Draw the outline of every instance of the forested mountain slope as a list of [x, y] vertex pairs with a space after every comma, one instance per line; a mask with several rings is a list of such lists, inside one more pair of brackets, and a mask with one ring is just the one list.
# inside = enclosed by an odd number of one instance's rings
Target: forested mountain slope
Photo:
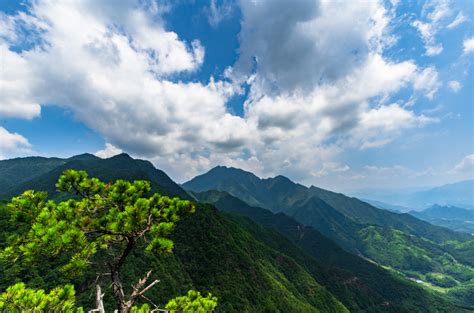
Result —
[[198, 192], [213, 189], [227, 192], [253, 206], [259, 206], [275, 212], [283, 212], [300, 223], [313, 227], [351, 253], [365, 257], [379, 264], [400, 272], [410, 278], [421, 282], [430, 288], [457, 295], [462, 291], [463, 296], [457, 298], [469, 305], [474, 305], [474, 300], [464, 296], [473, 292], [474, 269], [470, 255], [460, 248], [470, 244], [474, 238], [471, 234], [459, 233], [441, 227], [432, 225], [407, 214], [399, 214], [378, 209], [360, 200], [312, 186], [310, 188], [297, 184], [282, 176], [265, 179], [261, 179], [251, 173], [234, 168], [218, 167], [182, 185], [187, 189]]
[[[150, 268], [161, 282], [150, 297], [159, 304], [192, 288], [204, 291], [210, 291], [220, 299], [220, 310], [226, 312], [345, 312], [349, 310], [353, 312], [409, 312], [421, 307], [425, 312], [462, 312], [461, 308], [452, 304], [449, 299], [425, 290], [343, 250], [330, 240], [311, 228], [303, 226], [281, 214], [275, 216], [282, 218], [274, 220], [273, 213], [260, 209], [255, 209], [265, 220], [268, 215], [270, 223], [263, 223], [254, 216], [248, 215], [253, 220], [218, 212], [210, 205], [199, 205], [198, 212], [179, 225], [173, 236], [175, 244], [175, 254], [166, 256], [137, 253], [127, 262], [124, 280], [134, 281]], [[19, 174], [18, 185], [0, 186], [1, 197], [7, 199], [20, 193], [26, 189], [45, 190], [53, 199], [64, 199], [64, 195], [56, 192], [55, 184], [60, 174], [66, 169], [78, 169], [87, 170], [90, 176], [106, 181], [144, 179], [150, 180], [154, 190], [166, 195], [192, 198], [181, 187], [147, 161], [135, 160], [124, 154], [107, 159], [101, 159], [88, 154], [66, 159], [55, 159], [57, 166], [47, 171], [35, 171], [27, 175]], [[57, 269], [61, 261], [44, 259], [40, 266], [22, 270], [16, 265], [0, 264], [1, 289], [20, 280], [35, 288], [48, 288], [69, 282]], [[73, 282], [79, 291], [80, 304], [87, 306], [94, 299], [91, 285], [96, 279], [96, 271], [92, 269], [85, 276]], [[0, 216], [0, 246], [4, 247], [6, 238], [15, 232], [15, 227], [9, 223], [8, 211], [3, 204]], [[338, 223], [357, 226], [353, 231], [360, 231], [358, 224], [341, 213], [339, 217], [334, 217], [332, 207], [328, 205], [320, 210]], [[273, 230], [278, 225], [288, 230], [283, 232]], [[110, 301], [111, 293], [107, 293], [106, 302]], [[49, 159], [38, 158], [39, 162], [45, 162]], [[469, 251], [462, 252], [468, 257]], [[295, 227], [301, 230], [294, 233]], [[293, 186], [295, 191], [301, 188]], [[452, 246], [457, 252], [459, 248]]]

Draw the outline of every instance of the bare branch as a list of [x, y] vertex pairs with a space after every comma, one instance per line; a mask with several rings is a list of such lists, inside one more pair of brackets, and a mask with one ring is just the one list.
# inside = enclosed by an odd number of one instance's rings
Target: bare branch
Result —
[[159, 280], [155, 280], [151, 283], [148, 286], [144, 287], [152, 272], [151, 270], [146, 273], [144, 277], [140, 279], [136, 285], [132, 285], [133, 291], [131, 295], [130, 296], [129, 300], [126, 305], [129, 307], [132, 307], [138, 297], [143, 297], [144, 292], [145, 293], [158, 283], [159, 283]]
[[96, 304], [97, 308], [93, 311], [100, 313], [105, 313], [105, 311], [103, 303], [103, 297], [104, 295], [101, 291], [101, 289], [99, 284], [97, 284], [96, 287]]
[[155, 285], [161, 281], [159, 280], [155, 280], [140, 292], [139, 292], [138, 296], [141, 296]]

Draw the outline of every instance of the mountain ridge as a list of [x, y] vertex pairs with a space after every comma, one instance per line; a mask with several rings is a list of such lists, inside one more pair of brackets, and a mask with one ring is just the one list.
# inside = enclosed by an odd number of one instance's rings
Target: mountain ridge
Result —
[[[271, 178], [259, 179], [244, 173], [244, 177], [251, 177], [251, 185], [245, 180], [236, 180], [237, 173], [235, 167], [227, 177], [225, 168], [220, 168], [209, 178], [203, 174], [182, 185], [186, 189], [193, 191], [202, 190], [213, 190], [224, 191], [253, 207], [252, 201], [258, 203], [260, 207], [276, 213], [284, 213], [304, 225], [311, 226], [333, 240], [347, 251], [402, 273], [415, 280], [420, 281], [429, 288], [444, 288], [446, 293], [459, 294], [459, 290], [468, 293], [474, 293], [474, 287], [471, 282], [474, 278], [474, 263], [468, 249], [474, 241], [472, 234], [455, 232], [446, 228], [436, 226], [405, 213], [395, 213], [379, 209], [354, 197], [349, 197], [313, 186], [308, 188], [287, 180], [278, 179], [278, 184]], [[474, 297], [459, 295], [469, 305], [474, 305]], [[251, 195], [247, 195], [247, 190], [251, 190]]]
[[[387, 279], [380, 279], [378, 290], [391, 287], [396, 297], [384, 304], [388, 296], [376, 296], [377, 292], [344, 273], [343, 264], [322, 265], [313, 259], [309, 252], [320, 258], [329, 257], [333, 251], [344, 251], [336, 245], [328, 244], [322, 248], [317, 244], [316, 235], [320, 243], [333, 241], [304, 227], [300, 233], [290, 233], [301, 241], [310, 240], [299, 248], [292, 242], [264, 226], [259, 226], [253, 221], [223, 214], [201, 204], [202, 211], [182, 226], [176, 236], [177, 256], [182, 263], [164, 263], [154, 258], [145, 260], [157, 266], [156, 270], [167, 277], [167, 282], [173, 285], [173, 292], [177, 292], [180, 286], [175, 286], [173, 277], [188, 284], [192, 284], [201, 290], [209, 290], [222, 297], [223, 308], [227, 311], [263, 310], [278, 311], [271, 303], [278, 303], [288, 311], [328, 311], [328, 304], [334, 312], [345, 310], [338, 301], [355, 312], [412, 312], [420, 302], [438, 312], [449, 312], [442, 307], [451, 307], [445, 298], [411, 284], [417, 296], [406, 297], [396, 283], [392, 287], [384, 285]], [[107, 182], [118, 179], [146, 179], [151, 181], [153, 190], [166, 195], [193, 198], [187, 192], [169, 178], [164, 172], [157, 169], [148, 161], [136, 160], [125, 154], [102, 160], [92, 155], [84, 154], [67, 159], [55, 160], [57, 166], [48, 172], [36, 171], [33, 178], [23, 177], [26, 181], [7, 191], [8, 197], [19, 194], [25, 189], [46, 190], [53, 199], [64, 200], [63, 195], [56, 192], [54, 185], [62, 171], [70, 168], [87, 171], [91, 177], [97, 177]], [[320, 225], [339, 225], [340, 231], [358, 224], [313, 195], [306, 200], [307, 188], [282, 176], [263, 180], [271, 190], [281, 193], [277, 198], [258, 191], [261, 180], [251, 173], [241, 173], [236, 168], [234, 182], [250, 182], [242, 192], [253, 191], [253, 199], [258, 202], [263, 195], [266, 202], [278, 204], [281, 210], [296, 205], [319, 208], [319, 216], [325, 215], [328, 220]], [[358, 259], [357, 246], [353, 257], [340, 257], [352, 267], [359, 262], [368, 263]], [[137, 255], [129, 268], [131, 273], [135, 273], [134, 264], [143, 264], [143, 256]], [[257, 277], [241, 275], [243, 270], [258, 273]], [[359, 297], [357, 291], [350, 286], [360, 287], [367, 295]], [[42, 281], [34, 272], [25, 277], [33, 277], [35, 282]], [[222, 269], [222, 258], [227, 254], [228, 265]], [[362, 229], [358, 226], [348, 234], [354, 235]], [[172, 277], [163, 269], [174, 269]], [[255, 286], [244, 281], [256, 279]], [[469, 246], [465, 246], [465, 255], [469, 257]], [[0, 223], [6, 223], [4, 229], [9, 229], [8, 223], [0, 219]], [[202, 246], [207, 240], [209, 244], [203, 251]], [[257, 263], [252, 260], [256, 255], [260, 256]], [[231, 285], [231, 281], [240, 281], [239, 285]], [[6, 193], [0, 187], [0, 198]], [[169, 296], [171, 291], [161, 290]], [[307, 290], [320, 290], [316, 294]], [[133, 274], [128, 274], [129, 279], [133, 279]], [[48, 273], [48, 269], [37, 271]], [[220, 226], [213, 227], [213, 221]], [[0, 238], [6, 238], [4, 234], [0, 234]], [[308, 251], [298, 251], [304, 247]], [[325, 288], [332, 290], [325, 293]], [[302, 280], [301, 285], [295, 282]]]

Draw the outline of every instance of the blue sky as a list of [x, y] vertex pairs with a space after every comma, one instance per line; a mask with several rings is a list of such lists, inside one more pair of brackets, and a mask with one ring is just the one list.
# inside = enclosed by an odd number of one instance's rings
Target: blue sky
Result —
[[5, 158], [30, 155], [58, 156], [65, 157], [85, 152], [105, 157], [124, 151], [134, 156], [148, 159], [180, 182], [218, 165], [242, 167], [264, 177], [282, 174], [300, 182], [338, 190], [348, 190], [373, 186], [391, 188], [438, 185], [474, 177], [474, 115], [473, 108], [474, 6], [468, 1], [396, 1], [332, 2], [311, 0], [297, 1], [137, 1], [83, 1], [79, 3], [39, 1], [34, 3], [2, 0], [0, 6], [0, 157]]

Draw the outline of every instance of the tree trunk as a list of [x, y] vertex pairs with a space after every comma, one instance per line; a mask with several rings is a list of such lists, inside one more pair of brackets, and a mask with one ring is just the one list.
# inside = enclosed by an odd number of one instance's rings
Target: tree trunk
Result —
[[130, 238], [127, 238], [127, 244], [125, 249], [115, 263], [109, 265], [111, 273], [111, 277], [114, 296], [118, 312], [121, 313], [128, 313], [131, 309], [133, 303], [130, 304], [130, 301], [126, 302], [120, 275], [120, 270], [130, 252], [131, 252], [135, 244], [134, 237]]
[[119, 274], [118, 270], [114, 269], [111, 270], [112, 283], [113, 293], [117, 308], [119, 313], [128, 313], [130, 309], [127, 310], [123, 288]]

